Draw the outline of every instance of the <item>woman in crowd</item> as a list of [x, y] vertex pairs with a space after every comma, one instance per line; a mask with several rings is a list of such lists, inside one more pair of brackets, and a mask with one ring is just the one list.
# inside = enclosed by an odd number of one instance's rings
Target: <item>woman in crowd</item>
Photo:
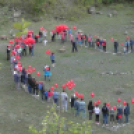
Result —
[[90, 102], [89, 100], [88, 108], [89, 116], [89, 120], [92, 120], [92, 115], [94, 112], [94, 107], [91, 100]]

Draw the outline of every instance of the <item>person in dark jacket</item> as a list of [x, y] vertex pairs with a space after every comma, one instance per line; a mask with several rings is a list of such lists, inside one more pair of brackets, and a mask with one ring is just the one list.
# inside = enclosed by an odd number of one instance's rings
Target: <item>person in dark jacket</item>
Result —
[[42, 42], [43, 34], [41, 29], [39, 32], [39, 39], [38, 40], [40, 44]]
[[89, 120], [92, 120], [92, 115], [94, 111], [94, 107], [91, 100], [90, 102], [89, 100], [88, 108], [89, 116]]
[[24, 56], [25, 55], [26, 57], [27, 53], [27, 49], [26, 44], [25, 45], [22, 41], [21, 44], [23, 46], [22, 55]]
[[132, 53], [133, 51], [134, 40], [130, 39], [130, 47]]
[[10, 46], [8, 44], [7, 49], [7, 60], [10, 60]]
[[72, 95], [70, 101], [71, 108], [74, 108], [74, 103], [75, 99], [74, 95]]
[[75, 116], [78, 116], [79, 114], [79, 102], [77, 96], [74, 102], [75, 114]]
[[102, 109], [103, 121], [103, 125], [107, 124], [106, 125], [107, 127], [108, 123], [108, 113], [109, 111], [106, 105], [106, 103], [104, 103], [104, 107], [103, 105]]
[[21, 77], [21, 81], [25, 86], [26, 79], [25, 75], [26, 77], [26, 71], [24, 67], [22, 68]]
[[115, 39], [114, 42], [114, 53], [117, 53], [118, 52], [118, 48], [119, 42], [118, 44], [117, 39]]
[[128, 102], [126, 106], [124, 109], [125, 122], [126, 123], [128, 123], [129, 119], [130, 109]]
[[116, 118], [118, 123], [122, 123], [123, 110], [123, 109], [121, 105], [117, 108], [117, 114]]
[[72, 44], [72, 54], [75, 50], [75, 52], [78, 52], [76, 42], [72, 40], [71, 42]]
[[31, 84], [33, 91], [34, 96], [35, 95], [36, 87], [36, 79], [34, 78], [32, 78], [32, 86]]
[[56, 33], [54, 33], [56, 32], [52, 33], [52, 39], [51, 39], [53, 43], [55, 40]]
[[38, 88], [39, 88], [42, 100], [44, 100], [45, 87], [42, 81], [40, 83], [39, 81]]
[[28, 82], [27, 80], [28, 84], [28, 89], [29, 93], [32, 93], [32, 78], [31, 74], [28, 74]]

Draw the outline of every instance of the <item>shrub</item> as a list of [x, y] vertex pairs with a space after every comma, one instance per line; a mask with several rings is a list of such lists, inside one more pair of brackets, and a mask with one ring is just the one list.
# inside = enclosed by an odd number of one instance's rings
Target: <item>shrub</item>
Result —
[[56, 113], [56, 108], [55, 106], [51, 108], [47, 113], [47, 114], [42, 122], [42, 130], [40, 130], [38, 131], [35, 127], [31, 126], [29, 128], [30, 132], [32, 132], [32, 134], [56, 134], [54, 133], [59, 134], [84, 134], [82, 133], [86, 134], [90, 134], [92, 133], [91, 130], [91, 123], [88, 121], [86, 121], [80, 124], [81, 123], [75, 123], [71, 121], [69, 121], [64, 117], [59, 117], [61, 116]]

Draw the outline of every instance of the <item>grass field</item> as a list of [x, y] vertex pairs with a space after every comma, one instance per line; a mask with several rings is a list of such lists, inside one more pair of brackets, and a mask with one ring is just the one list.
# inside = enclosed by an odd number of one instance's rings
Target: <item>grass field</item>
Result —
[[[90, 94], [91, 92], [95, 92], [95, 96], [92, 100], [96, 102], [99, 98], [102, 102], [110, 102], [111, 105], [117, 105], [117, 98], [120, 97], [121, 99], [130, 103], [133, 96], [134, 98], [134, 82], [133, 84], [134, 76], [134, 62], [133, 58], [134, 54], [129, 54], [125, 56], [120, 56], [114, 55], [107, 53], [102, 53], [93, 49], [82, 47], [78, 47], [78, 53], [71, 53], [71, 45], [69, 41], [65, 43], [66, 53], [58, 53], [58, 49], [62, 47], [62, 45], [58, 40], [54, 43], [49, 42], [45, 48], [42, 44], [36, 44], [35, 51], [35, 56], [33, 57], [28, 56], [21, 59], [23, 66], [28, 67], [28, 65], [35, 67], [36, 71], [40, 71], [42, 75], [38, 78], [34, 72], [33, 76], [38, 80], [44, 80], [43, 75], [43, 67], [45, 63], [51, 65], [49, 56], [45, 53], [48, 48], [55, 53], [56, 59], [56, 67], [51, 69], [52, 73], [51, 82], [45, 82], [46, 89], [48, 89], [56, 83], [61, 86], [64, 83], [71, 79], [73, 79], [76, 85], [74, 90], [85, 95], [85, 101], [88, 105], [89, 100], [91, 100]], [[6, 55], [5, 55], [7, 43], [1, 41], [0, 46], [0, 63], [2, 63], [0, 73], [0, 134], [31, 134], [28, 131], [28, 126], [32, 124], [39, 128], [41, 127], [41, 122], [48, 108], [49, 103], [42, 103], [34, 98], [28, 94], [23, 91], [25, 90], [17, 91], [14, 88], [14, 84], [12, 75], [9, 67], [10, 63], [6, 59]], [[66, 22], [51, 20], [45, 20], [41, 22], [36, 23], [32, 23], [30, 29], [32, 29], [37, 33], [39, 28], [42, 26], [49, 31], [53, 29], [56, 25], [61, 24], [66, 24], [70, 27], [75, 25], [79, 29], [83, 30], [86, 34], [99, 35], [106, 39], [108, 44], [107, 50], [113, 52], [113, 45], [110, 40], [111, 37], [116, 38], [121, 42], [125, 42], [125, 35], [123, 34], [126, 30], [125, 26], [129, 26], [127, 30], [130, 36], [134, 37], [134, 26], [130, 25], [130, 23], [133, 19], [132, 16], [126, 15], [126, 12], [133, 11], [131, 8], [127, 7], [126, 10], [120, 11], [117, 18], [109, 18], [105, 15], [110, 11], [105, 8], [103, 10], [104, 15], [99, 15], [89, 16], [76, 22]], [[117, 134], [134, 134], [134, 124], [129, 125], [124, 127], [115, 132]], [[93, 121], [92, 127], [93, 133], [98, 134], [107, 134], [112, 132], [100, 127], [96, 127]], [[122, 73], [123, 72], [131, 72], [130, 74], [118, 75], [100, 75], [100, 73], [109, 71]], [[62, 115], [76, 122], [81, 122], [81, 118], [74, 118], [72, 114], [70, 114], [70, 106], [69, 108], [69, 113], [64, 114]], [[7, 34], [11, 27], [12, 23], [6, 27], [1, 29], [1, 34]], [[133, 110], [134, 106], [130, 104], [131, 110], [130, 120], [134, 120], [134, 114]], [[117, 88], [121, 88], [122, 94], [120, 95], [116, 95]], [[66, 90], [69, 96], [74, 92], [72, 91]], [[120, 45], [120, 52], [123, 49]], [[61, 91], [61, 88], [58, 88], [58, 91]]]

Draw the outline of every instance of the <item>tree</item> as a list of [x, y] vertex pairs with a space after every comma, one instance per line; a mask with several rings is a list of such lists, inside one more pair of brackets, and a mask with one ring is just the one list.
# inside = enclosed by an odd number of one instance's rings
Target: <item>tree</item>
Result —
[[25, 21], [22, 17], [22, 21], [20, 23], [18, 22], [14, 23], [14, 26], [13, 27], [19, 31], [14, 35], [17, 36], [17, 37], [20, 36], [27, 34], [28, 30], [28, 28], [27, 27], [32, 23]]
[[31, 133], [32, 131], [32, 134], [56, 134], [54, 133], [59, 134], [92, 134], [91, 129], [91, 122], [87, 121], [84, 122], [80, 124], [81, 123], [74, 123], [73, 121], [69, 121], [64, 117], [59, 117], [61, 116], [56, 113], [56, 106], [53, 106], [47, 113], [47, 114], [42, 122], [42, 130], [40, 130], [38, 131], [34, 126], [30, 126], [29, 129]]

